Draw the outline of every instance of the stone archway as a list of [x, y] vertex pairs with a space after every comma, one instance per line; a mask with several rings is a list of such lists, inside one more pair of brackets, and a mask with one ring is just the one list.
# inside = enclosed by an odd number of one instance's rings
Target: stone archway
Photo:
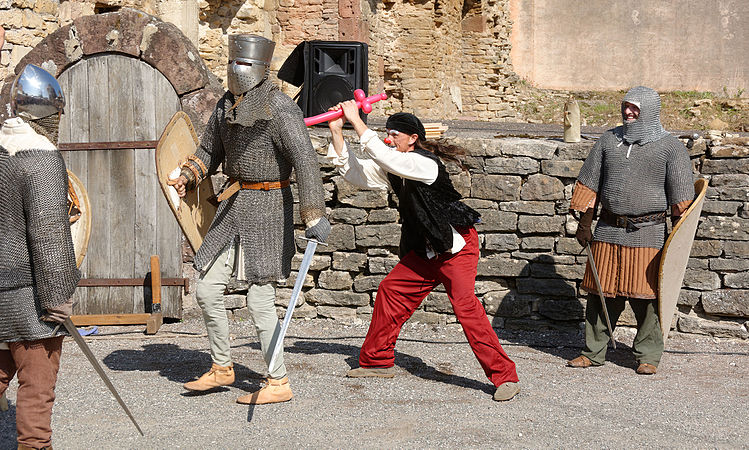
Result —
[[182, 109], [188, 114], [199, 132], [208, 120], [216, 103], [223, 93], [222, 85], [206, 67], [194, 45], [176, 26], [134, 9], [124, 8], [116, 12], [81, 17], [47, 36], [16, 65], [14, 74], [6, 78], [0, 96], [3, 105], [0, 112], [0, 120], [9, 116], [9, 92], [14, 78], [28, 63], [40, 66], [56, 77], [81, 59], [104, 53], [120, 53], [139, 59], [152, 66], [167, 78], [178, 95]]

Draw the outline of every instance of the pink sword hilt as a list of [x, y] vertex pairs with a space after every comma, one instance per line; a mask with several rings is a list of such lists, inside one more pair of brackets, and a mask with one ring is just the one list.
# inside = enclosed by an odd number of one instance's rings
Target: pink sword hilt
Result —
[[[365, 114], [369, 114], [372, 110], [372, 104], [382, 100], [387, 100], [387, 94], [383, 93], [367, 97], [363, 90], [357, 88], [354, 92], [354, 98], [356, 101], [357, 105]], [[307, 118], [303, 119], [306, 126], [310, 126], [324, 122], [334, 120], [343, 116], [343, 110], [338, 110], [334, 111], [331, 111]]]

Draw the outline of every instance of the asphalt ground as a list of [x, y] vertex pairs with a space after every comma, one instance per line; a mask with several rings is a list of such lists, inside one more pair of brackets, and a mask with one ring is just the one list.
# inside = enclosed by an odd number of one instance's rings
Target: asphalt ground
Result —
[[[236, 398], [261, 386], [265, 370], [251, 321], [231, 324], [233, 356], [237, 377], [234, 385], [203, 394], [186, 393], [181, 384], [202, 374], [210, 365], [204, 326], [200, 320], [165, 325], [155, 336], [144, 336], [142, 327], [101, 327], [98, 335], [85, 338], [145, 432], [141, 437], [70, 337], [65, 339], [53, 417], [54, 449], [357, 448], [749, 448], [749, 342], [679, 334], [670, 337], [657, 375], [637, 376], [630, 348], [633, 330], [617, 329], [617, 350], [610, 349], [606, 366], [576, 370], [565, 366], [566, 360], [578, 355], [583, 336], [546, 332], [499, 333], [501, 343], [517, 365], [522, 391], [511, 402], [492, 401], [493, 387], [484, 376], [458, 325], [405, 324], [396, 348], [396, 377], [392, 379], [348, 379], [343, 374], [355, 365], [368, 324], [347, 324], [319, 319], [292, 322], [286, 341], [285, 357], [295, 398], [283, 404], [250, 406], [235, 404]], [[0, 414], [0, 449], [15, 449], [15, 404], [17, 383], [14, 379], [7, 393], [12, 408]]]

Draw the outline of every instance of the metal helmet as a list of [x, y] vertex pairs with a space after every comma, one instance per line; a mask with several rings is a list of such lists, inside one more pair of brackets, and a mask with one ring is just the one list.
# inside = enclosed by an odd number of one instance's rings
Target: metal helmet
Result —
[[65, 101], [61, 87], [53, 75], [38, 66], [28, 64], [13, 82], [10, 93], [11, 111], [12, 115], [31, 120], [43, 118], [63, 111]]
[[257, 85], [268, 77], [270, 64], [275, 46], [275, 42], [261, 36], [244, 34], [229, 35], [229, 59], [227, 71], [227, 81], [229, 90], [235, 95], [241, 95]]

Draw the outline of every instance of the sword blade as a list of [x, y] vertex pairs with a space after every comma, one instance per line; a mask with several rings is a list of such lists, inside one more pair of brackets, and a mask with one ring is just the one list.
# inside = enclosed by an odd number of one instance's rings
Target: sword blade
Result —
[[616, 348], [615, 340], [613, 336], [613, 332], [609, 317], [605, 300], [597, 269], [595, 263], [591, 249], [589, 243], [586, 248], [588, 258], [597, 288], [601, 302], [604, 315], [606, 323], [610, 336], [610, 340], [614, 349]]
[[317, 240], [308, 240], [302, 262], [299, 269], [295, 283], [278, 337], [275, 344], [271, 359], [268, 366], [269, 372], [272, 372], [275, 363], [280, 352], [283, 347], [283, 340], [291, 320], [295, 306], [303, 285], [315, 251], [318, 244]]
[[98, 374], [137, 429], [140, 434], [144, 436], [143, 432], [139, 426], [135, 418], [126, 405], [109, 378], [106, 374], [89, 347], [79, 333], [69, 317], [62, 323], [65, 327]]

